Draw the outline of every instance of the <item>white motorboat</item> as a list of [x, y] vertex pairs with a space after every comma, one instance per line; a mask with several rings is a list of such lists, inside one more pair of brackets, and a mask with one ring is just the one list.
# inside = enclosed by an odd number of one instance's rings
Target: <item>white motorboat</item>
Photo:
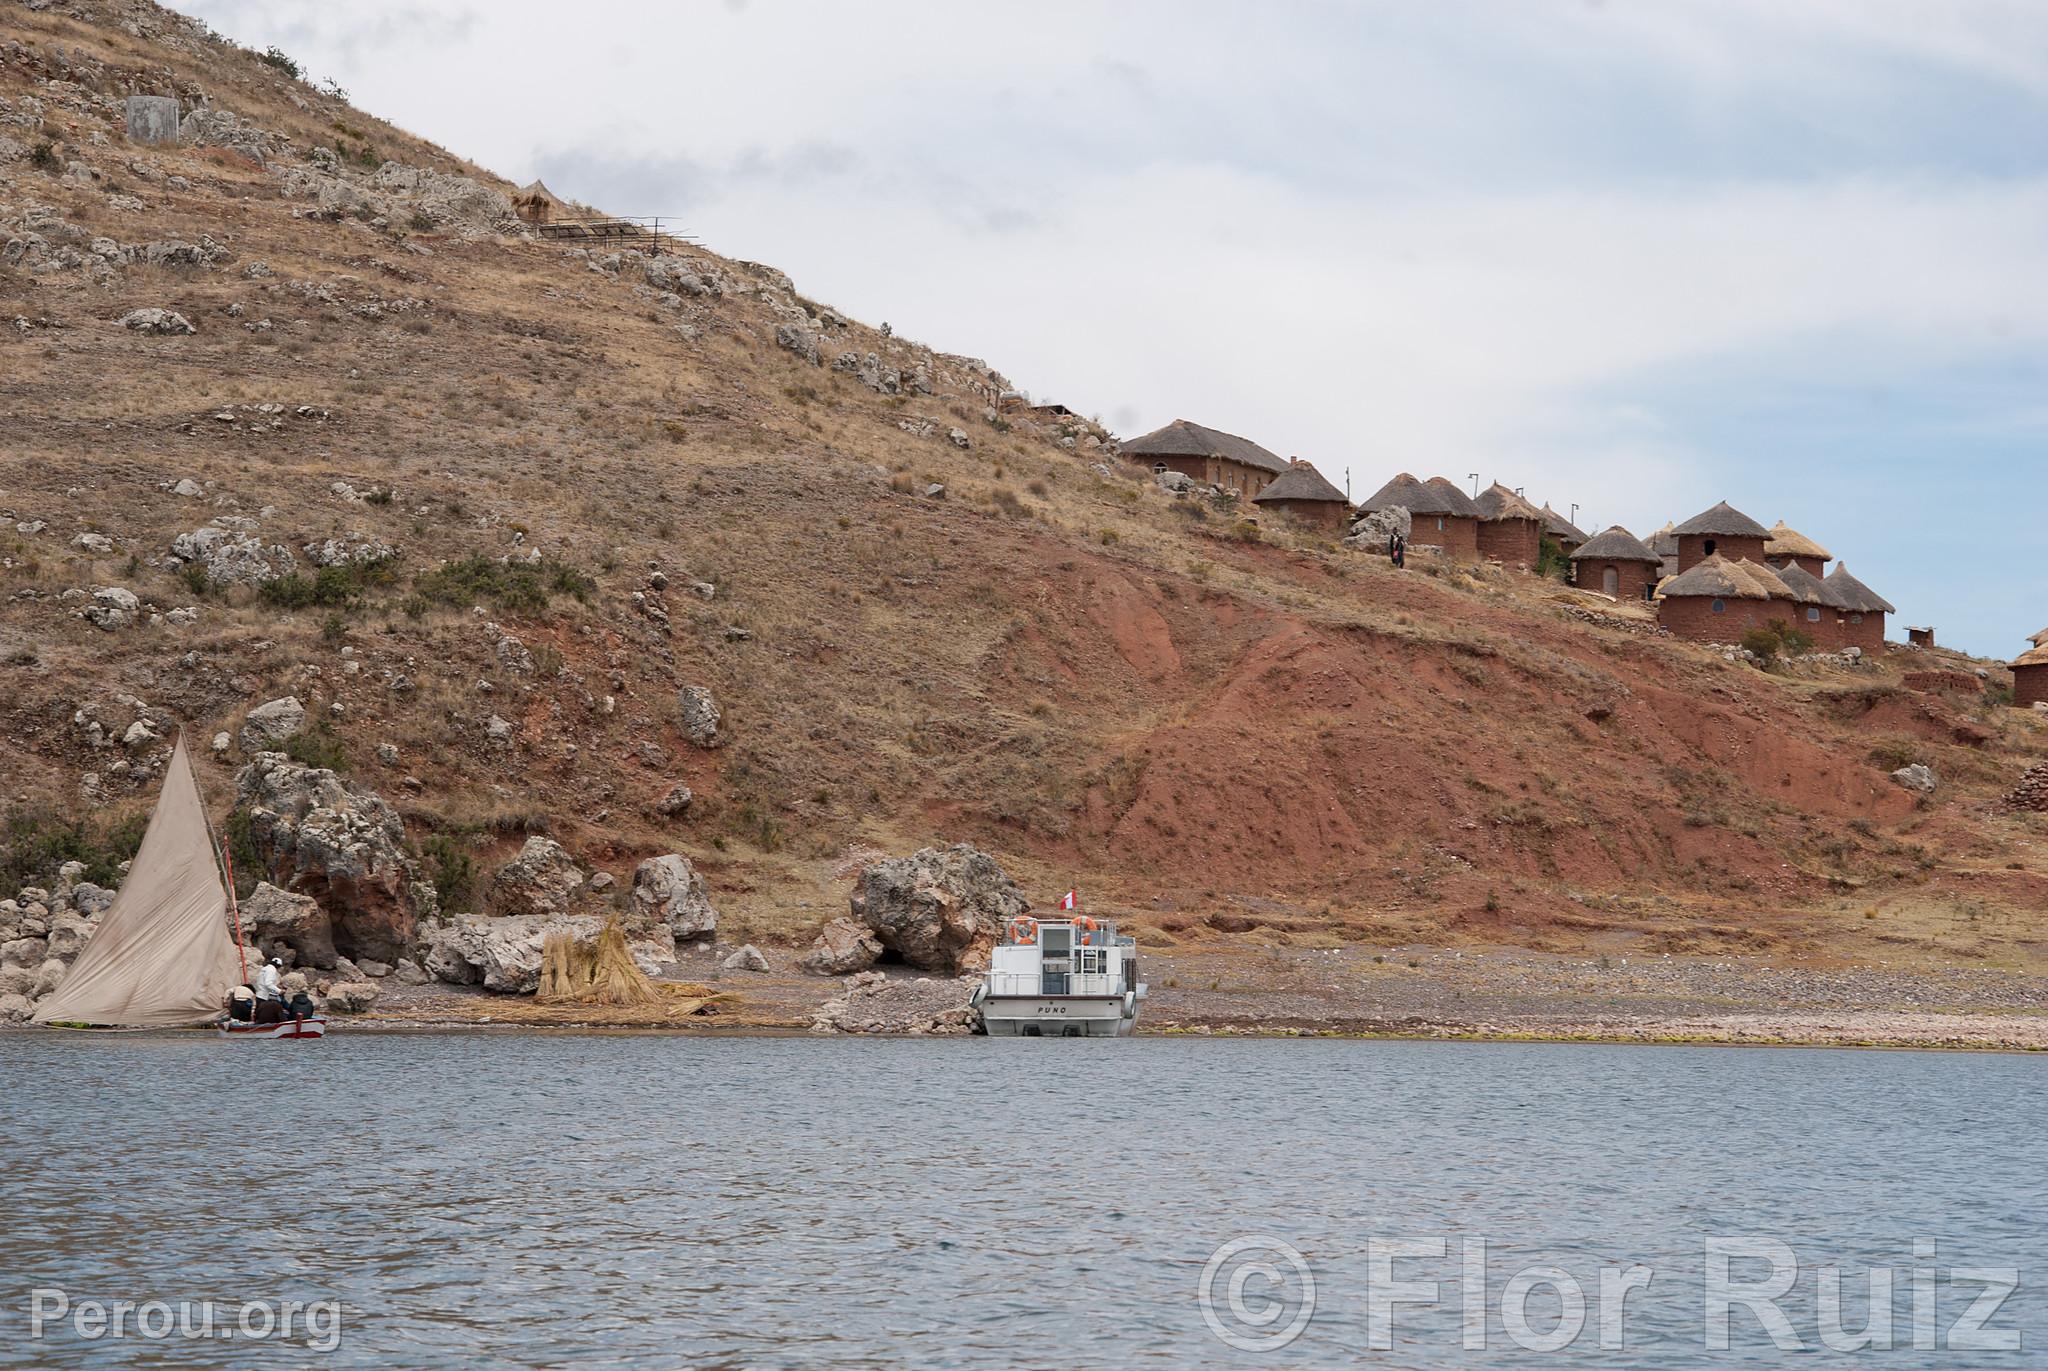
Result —
[[1131, 1033], [1147, 988], [1138, 978], [1135, 939], [1119, 935], [1113, 923], [1074, 913], [1055, 919], [1013, 919], [992, 951], [991, 966], [969, 1002], [980, 1011], [985, 1033], [994, 1036], [1125, 1036]]

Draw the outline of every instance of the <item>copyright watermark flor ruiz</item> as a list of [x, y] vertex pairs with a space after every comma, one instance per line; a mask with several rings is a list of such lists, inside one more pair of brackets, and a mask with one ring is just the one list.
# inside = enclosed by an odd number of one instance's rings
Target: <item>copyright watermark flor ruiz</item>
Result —
[[30, 1341], [60, 1338], [87, 1341], [130, 1339], [153, 1342], [180, 1340], [264, 1342], [294, 1345], [315, 1353], [333, 1352], [341, 1343], [342, 1307], [339, 1301], [230, 1301], [194, 1300], [73, 1298], [69, 1291], [48, 1287], [31, 1290], [27, 1306]]
[[[1246, 1234], [1223, 1244], [1210, 1255], [1197, 1280], [1197, 1302], [1210, 1334], [1234, 1350], [1257, 1353], [1284, 1349], [1308, 1331], [1322, 1302], [1340, 1301], [1348, 1313], [1363, 1309], [1368, 1350], [1392, 1350], [1403, 1323], [1442, 1331], [1467, 1351], [1507, 1344], [1538, 1353], [1595, 1345], [1604, 1350], [1628, 1349], [1630, 1320], [1654, 1303], [1698, 1316], [1697, 1337], [1708, 1352], [1765, 1339], [1783, 1351], [2019, 1351], [2021, 1334], [1997, 1318], [2021, 1282], [2017, 1267], [1939, 1266], [1935, 1241], [1916, 1240], [1902, 1265], [1848, 1269], [1831, 1262], [1812, 1267], [1802, 1287], [1800, 1261], [1790, 1245], [1772, 1238], [1708, 1237], [1702, 1240], [1699, 1265], [1665, 1275], [1641, 1263], [1574, 1270], [1564, 1262], [1537, 1262], [1508, 1273], [1489, 1261], [1486, 1238], [1376, 1238], [1366, 1242], [1363, 1290], [1323, 1285], [1303, 1252], [1275, 1236]], [[1457, 1325], [1430, 1315], [1431, 1310], [1456, 1310]]]

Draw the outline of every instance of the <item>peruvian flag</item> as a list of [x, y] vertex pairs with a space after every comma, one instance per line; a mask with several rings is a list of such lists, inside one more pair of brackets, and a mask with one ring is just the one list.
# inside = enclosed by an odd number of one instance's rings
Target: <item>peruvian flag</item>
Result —
[[1078, 908], [1078, 895], [1077, 890], [1071, 889], [1063, 896], [1060, 907], [1064, 910], [1074, 910]]

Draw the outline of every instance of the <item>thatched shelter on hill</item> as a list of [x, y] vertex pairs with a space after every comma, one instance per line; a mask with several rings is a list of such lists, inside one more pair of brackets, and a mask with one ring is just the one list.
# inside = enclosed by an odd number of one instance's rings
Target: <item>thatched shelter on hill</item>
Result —
[[1765, 565], [1765, 544], [1770, 532], [1756, 521], [1724, 501], [1678, 525], [1672, 531], [1677, 543], [1677, 572], [1682, 574], [1707, 558], [1718, 555], [1732, 562], [1743, 560]]
[[1849, 573], [1845, 564], [1838, 564], [1835, 571], [1826, 578], [1826, 585], [1838, 598], [1842, 611], [1842, 629], [1840, 646], [1855, 646], [1872, 653], [1882, 650], [1885, 640], [1885, 615], [1896, 612], [1895, 607]]
[[1400, 473], [1358, 507], [1362, 512], [1371, 513], [1398, 507], [1408, 509], [1413, 522], [1409, 541], [1412, 546], [1437, 546], [1450, 556], [1476, 561], [1478, 554], [1478, 512], [1470, 497], [1440, 477], [1425, 482], [1408, 473]]
[[514, 209], [520, 219], [530, 223], [550, 223], [556, 218], [563, 203], [541, 180], [536, 179], [515, 192], [512, 199]]
[[1473, 501], [1481, 516], [1477, 532], [1479, 554], [1507, 566], [1521, 566], [1534, 569], [1540, 560], [1544, 521], [1541, 511], [1514, 490], [1496, 482]]
[[1296, 460], [1287, 472], [1279, 476], [1253, 497], [1253, 503], [1321, 529], [1341, 532], [1348, 522], [1351, 506], [1344, 493], [1320, 475], [1309, 462]]
[[1790, 626], [1796, 617], [1797, 596], [1767, 565], [1745, 559], [1732, 560], [1713, 554], [1659, 587], [1659, 622], [1674, 635], [1702, 642], [1735, 643], [1748, 629], [1768, 627], [1775, 621]]
[[1572, 522], [1559, 513], [1546, 502], [1541, 508], [1544, 524], [1544, 532], [1558, 547], [1562, 555], [1568, 558], [1588, 541], [1588, 536]]
[[2013, 705], [2023, 708], [2031, 708], [2038, 704], [2048, 703], [2048, 629], [2032, 639], [2036, 645], [2011, 663], [2014, 680]]
[[1833, 554], [1809, 537], [1790, 528], [1781, 520], [1770, 529], [1764, 546], [1765, 560], [1775, 568], [1781, 569], [1795, 564], [1816, 578], [1825, 576], [1828, 561], [1833, 560]]
[[1585, 589], [1596, 590], [1619, 599], [1651, 599], [1660, 578], [1661, 559], [1655, 551], [1617, 524], [1586, 541], [1571, 554], [1575, 583]]
[[1842, 629], [1846, 606], [1841, 595], [1823, 579], [1795, 562], [1777, 569], [1778, 578], [1792, 591], [1801, 608], [1795, 626], [1813, 637], [1817, 646], [1828, 650], [1848, 644]]
[[1248, 439], [1178, 418], [1170, 424], [1121, 444], [1121, 456], [1157, 472], [1177, 471], [1202, 484], [1214, 485], [1249, 500], [1289, 469], [1287, 461]]

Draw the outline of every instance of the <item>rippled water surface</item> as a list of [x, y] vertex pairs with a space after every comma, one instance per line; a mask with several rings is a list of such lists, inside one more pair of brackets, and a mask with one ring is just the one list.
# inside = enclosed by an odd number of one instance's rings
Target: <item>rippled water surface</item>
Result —
[[[1894, 1365], [2048, 1365], [2048, 1220], [2047, 1060], [2015, 1056], [1317, 1041], [751, 1039], [343, 1032], [321, 1043], [222, 1043], [194, 1036], [0, 1035], [0, 1365], [1119, 1367], [1123, 1366], [1592, 1364], [1634, 1367], [1792, 1364], [1746, 1312], [1731, 1320], [1732, 1351], [1702, 1345], [1703, 1244], [1714, 1234], [1782, 1240], [1802, 1263], [1784, 1307], [1792, 1335], [1820, 1349], [1815, 1268], [1843, 1267], [1849, 1329], [1862, 1326], [1866, 1271], [1896, 1269]], [[84, 1300], [340, 1301], [339, 1345], [330, 1352], [179, 1338], [81, 1341], [68, 1321], [28, 1340], [32, 1289]], [[1218, 1341], [1197, 1295], [1212, 1251], [1245, 1234], [1276, 1239], [1299, 1252], [1316, 1283], [1314, 1315], [1283, 1351], [1253, 1355]], [[1938, 1244], [1922, 1267], [2016, 1267], [2021, 1283], [1989, 1328], [2025, 1338], [2023, 1351], [1911, 1352], [1914, 1240]], [[1285, 1256], [1251, 1250], [1215, 1269], [1209, 1307], [1227, 1333], [1258, 1338], [1293, 1325], [1303, 1290]], [[1586, 1330], [1561, 1353], [1522, 1351], [1501, 1318], [1510, 1278], [1531, 1265], [1555, 1266], [1587, 1292]], [[1402, 1259], [1396, 1277], [1442, 1281], [1439, 1302], [1396, 1310], [1391, 1351], [1371, 1354], [1372, 1239], [1444, 1240], [1446, 1257]], [[1624, 1351], [1599, 1348], [1601, 1267], [1636, 1264], [1654, 1273], [1623, 1307]], [[1486, 1239], [1487, 1349], [1463, 1348], [1460, 1260]], [[1930, 1289], [1942, 1340], [1978, 1287], [1944, 1282]], [[1540, 1285], [1526, 1304], [1525, 1339], [1558, 1324], [1558, 1293]], [[1758, 1259], [1732, 1268], [1737, 1279], [1763, 1278]]]

